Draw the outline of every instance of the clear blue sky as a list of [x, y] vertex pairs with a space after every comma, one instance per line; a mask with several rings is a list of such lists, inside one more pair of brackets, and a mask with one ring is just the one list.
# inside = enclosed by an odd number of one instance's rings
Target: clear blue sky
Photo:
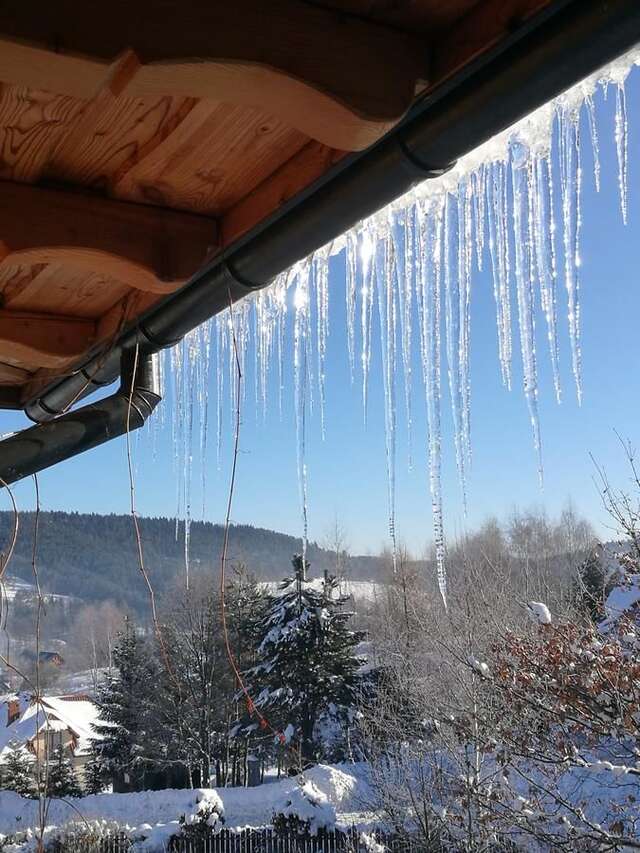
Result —
[[[623, 226], [619, 208], [613, 126], [613, 99], [598, 102], [603, 188], [598, 196], [593, 189], [591, 152], [585, 138], [582, 252], [582, 298], [584, 402], [579, 409], [573, 392], [563, 287], [560, 280], [559, 318], [564, 399], [559, 408], [554, 401], [544, 326], [540, 318], [537, 329], [545, 487], [540, 491], [527, 409], [522, 391], [517, 331], [514, 327], [514, 389], [508, 393], [499, 378], [492, 285], [488, 271], [474, 274], [472, 305], [472, 421], [473, 467], [469, 477], [469, 528], [491, 515], [505, 516], [514, 507], [544, 506], [550, 514], [558, 513], [569, 499], [605, 536], [604, 517], [593, 479], [592, 453], [616, 485], [625, 485], [628, 475], [614, 430], [640, 445], [640, 192], [636, 189], [640, 183], [640, 72], [634, 71], [627, 84], [629, 111], [629, 222]], [[374, 341], [369, 426], [364, 428], [358, 385], [350, 385], [345, 340], [343, 261], [337, 260], [333, 269], [331, 330], [327, 358], [327, 436], [322, 443], [317, 418], [309, 425], [308, 448], [310, 539], [323, 540], [336, 517], [341, 521], [353, 552], [377, 551], [386, 542], [387, 516], [383, 418], [379, 347]], [[250, 390], [243, 420], [240, 461], [233, 520], [300, 534], [301, 526], [297, 486], [293, 407], [289, 391], [282, 422], [274, 402], [264, 423], [256, 414]], [[40, 475], [43, 508], [101, 512], [128, 512], [129, 495], [124, 440], [117, 440]], [[417, 389], [414, 401], [416, 422], [413, 471], [406, 470], [406, 438], [402, 418], [398, 434], [397, 521], [399, 537], [419, 553], [431, 537], [431, 511], [427, 480], [423, 397]], [[176, 507], [176, 486], [169, 412], [165, 428], [135, 436], [138, 508], [143, 515], [174, 515]], [[443, 401], [443, 481], [447, 532], [451, 535], [465, 527], [455, 466], [447, 395]], [[206, 518], [218, 521], [224, 516], [228, 470], [217, 471], [213, 452], [208, 461]], [[4, 432], [21, 427], [25, 419], [19, 414], [0, 413], [0, 428]], [[32, 505], [32, 486], [29, 481], [16, 487], [17, 500], [24, 509]], [[194, 473], [194, 517], [200, 517], [199, 472]], [[229, 459], [230, 430], [225, 435], [225, 457]]]

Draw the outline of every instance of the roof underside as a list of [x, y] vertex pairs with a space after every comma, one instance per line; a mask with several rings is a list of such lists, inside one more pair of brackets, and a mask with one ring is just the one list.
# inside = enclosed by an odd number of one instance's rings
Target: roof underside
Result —
[[565, 4], [546, 0], [331, 0], [310, 3], [302, 0], [234, 0], [231, 4], [199, 0], [145, 0], [94, 5], [64, 0], [34, 10], [22, 0], [7, 0], [0, 11], [0, 378], [5, 406], [20, 407], [41, 389], [106, 346], [142, 312], [183, 285], [208, 260], [262, 222], [347, 156], [376, 142], [405, 115], [412, 105], [537, 16]]

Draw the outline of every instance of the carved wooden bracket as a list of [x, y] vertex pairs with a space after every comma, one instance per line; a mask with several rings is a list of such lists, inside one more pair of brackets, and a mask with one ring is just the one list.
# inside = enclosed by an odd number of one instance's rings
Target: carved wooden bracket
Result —
[[208, 0], [136, 0], [112, 0], [107, 4], [60, 0], [50, 4], [5, 0], [0, 9], [0, 81], [91, 99], [106, 86], [115, 95], [139, 96], [157, 94], [188, 96], [250, 106], [269, 112], [316, 140], [342, 150], [359, 150], [371, 144], [403, 116], [427, 76], [428, 52], [422, 38], [297, 0], [235, 0], [231, 3]]

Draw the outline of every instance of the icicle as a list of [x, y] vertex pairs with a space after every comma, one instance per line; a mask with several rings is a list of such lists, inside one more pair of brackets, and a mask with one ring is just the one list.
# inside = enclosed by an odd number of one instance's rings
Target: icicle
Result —
[[458, 378], [460, 399], [460, 419], [461, 447], [468, 464], [471, 460], [470, 417], [471, 412], [470, 395], [470, 317], [472, 244], [471, 229], [471, 184], [468, 179], [461, 183], [458, 192], [458, 228], [459, 330]]
[[511, 390], [511, 366], [512, 358], [509, 244], [506, 233], [507, 209], [506, 180], [506, 168], [504, 162], [498, 162], [491, 168], [491, 179], [487, 185], [488, 201], [487, 205], [488, 215], [489, 246], [492, 265], [493, 283], [498, 339], [498, 350], [503, 384]]
[[393, 254], [395, 265], [399, 302], [402, 362], [403, 366], [405, 407], [407, 432], [408, 456], [408, 468], [412, 469], [412, 360], [413, 284], [415, 268], [414, 259], [414, 207], [410, 206], [406, 211], [389, 215], [389, 226], [393, 243]]
[[530, 220], [532, 224], [536, 266], [539, 280], [541, 303], [547, 326], [547, 333], [552, 369], [555, 393], [557, 402], [561, 403], [561, 391], [559, 369], [559, 351], [557, 331], [557, 307], [556, 284], [557, 275], [554, 237], [555, 227], [553, 207], [553, 190], [551, 165], [547, 157], [533, 159], [531, 166], [534, 174], [529, 186], [530, 198]]
[[306, 559], [308, 539], [308, 507], [306, 453], [306, 417], [308, 382], [309, 303], [309, 285], [310, 265], [308, 261], [297, 268], [297, 279], [294, 300], [294, 397], [296, 422], [298, 483], [302, 521], [303, 563]]
[[358, 241], [357, 231], [353, 230], [347, 234], [345, 252], [346, 274], [346, 287], [345, 291], [346, 299], [347, 346], [351, 380], [352, 385], [355, 379], [355, 318], [357, 295]]
[[559, 113], [559, 126], [562, 215], [565, 280], [568, 302], [568, 319], [572, 358], [572, 366], [578, 402], [581, 403], [582, 394], [580, 332], [579, 270], [580, 263], [579, 250], [580, 213], [579, 127], [577, 117], [574, 113], [565, 111]]
[[314, 270], [316, 301], [316, 334], [318, 365], [317, 365], [321, 431], [322, 440], [325, 440], [325, 366], [327, 339], [329, 331], [329, 291], [328, 287], [329, 267], [328, 248], [317, 251], [314, 257]]
[[625, 225], [627, 224], [627, 204], [628, 142], [628, 124], [624, 81], [617, 83], [616, 92], [615, 137], [618, 166], [618, 180], [622, 218]]
[[475, 225], [475, 235], [476, 263], [479, 271], [482, 271], [485, 237], [486, 211], [485, 213], [487, 170], [485, 164], [480, 164], [477, 170], [470, 175], [470, 185], [471, 197], [473, 208], [473, 218]]
[[385, 427], [385, 440], [388, 500], [389, 532], [392, 549], [393, 574], [397, 573], [397, 548], [395, 522], [395, 468], [396, 446], [396, 392], [395, 387], [396, 361], [396, 315], [395, 284], [393, 277], [393, 244], [391, 235], [387, 233], [384, 237], [379, 236], [375, 248], [375, 269], [383, 380]]
[[186, 372], [185, 393], [187, 408], [187, 419], [184, 437], [184, 550], [185, 585], [189, 590], [190, 574], [190, 543], [191, 521], [191, 498], [193, 455], [194, 397], [194, 378], [196, 367], [197, 349], [195, 345], [197, 340], [197, 333], [193, 333], [184, 339], [186, 350], [186, 356], [184, 368]]
[[209, 413], [209, 392], [211, 380], [211, 340], [213, 321], [208, 321], [202, 328], [204, 351], [204, 358], [200, 359], [202, 388], [200, 399], [200, 456], [202, 503], [202, 518], [205, 519], [207, 484], [207, 476], [208, 466], [206, 462], [208, 439]]
[[183, 465], [182, 466], [184, 441], [183, 437], [184, 431], [184, 351], [185, 345], [183, 339], [172, 351], [174, 390], [174, 397], [175, 403], [173, 413], [172, 435], [173, 439], [173, 461], [176, 474], [176, 528], [175, 533], [177, 542], [179, 533], [178, 524], [182, 514], [182, 490], [184, 482]]
[[585, 97], [592, 150], [594, 170], [594, 183], [596, 192], [600, 193], [600, 155], [598, 135], [595, 108], [593, 96], [590, 94]]
[[419, 265], [418, 308], [419, 312], [423, 377], [427, 402], [429, 479], [432, 502], [433, 524], [438, 583], [443, 602], [447, 607], [447, 593], [442, 503], [441, 469], [440, 362], [440, 308], [442, 233], [442, 216], [430, 217], [421, 204], [418, 209], [419, 219]]
[[524, 385], [524, 391], [529, 410], [535, 448], [538, 455], [538, 473], [541, 485], [543, 480], [543, 473], [537, 397], [537, 371], [535, 341], [535, 328], [532, 271], [531, 266], [532, 260], [531, 245], [526, 226], [526, 215], [528, 207], [528, 195], [527, 178], [529, 171], [527, 165], [528, 151], [519, 143], [515, 143], [512, 150], [513, 214], [515, 254], [515, 273]]
[[362, 365], [362, 400], [365, 425], [367, 420], [368, 385], [371, 356], [371, 328], [373, 297], [374, 267], [373, 259], [375, 248], [375, 242], [374, 237], [369, 227], [363, 229], [360, 243], [361, 279], [361, 339], [362, 353], [361, 357]]
[[[462, 436], [461, 419], [462, 403], [460, 385], [461, 374], [460, 365], [461, 344], [460, 339], [460, 322], [464, 313], [461, 308], [460, 281], [460, 268], [457, 275], [454, 274], [451, 254], [455, 245], [451, 239], [451, 224], [452, 210], [451, 197], [447, 193], [437, 213], [430, 212], [430, 216], [436, 218], [436, 229], [443, 228], [445, 323], [445, 332], [448, 376], [454, 437], [455, 454], [464, 510], [466, 515], [466, 481], [464, 444]], [[460, 257], [458, 263], [460, 267]]]
[[215, 354], [216, 366], [216, 459], [218, 471], [221, 469], [222, 459], [222, 436], [224, 381], [224, 365], [226, 361], [226, 346], [228, 338], [228, 325], [229, 319], [226, 311], [219, 315], [215, 319], [215, 336], [216, 350]]

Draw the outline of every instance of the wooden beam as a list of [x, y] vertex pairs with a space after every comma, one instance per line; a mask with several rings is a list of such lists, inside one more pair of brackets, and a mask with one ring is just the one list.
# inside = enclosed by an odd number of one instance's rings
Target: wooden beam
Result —
[[163, 295], [177, 288], [198, 269], [216, 244], [216, 221], [206, 217], [170, 211], [150, 206], [125, 203], [77, 193], [69, 193], [7, 182], [0, 185], [0, 258], [4, 257], [6, 263], [19, 263], [24, 266], [56, 262], [93, 272], [97, 270], [134, 288]]
[[496, 45], [534, 15], [550, 5], [551, 0], [485, 0], [476, 5], [446, 32], [438, 40], [433, 49], [432, 60], [432, 73], [429, 88], [434, 88], [474, 59]]
[[[138, 59], [129, 66], [131, 78], [122, 92], [132, 96], [158, 94], [194, 96], [257, 107], [274, 114], [330, 146], [351, 149], [369, 144], [403, 115], [411, 103], [417, 84], [426, 78], [429, 56], [423, 38], [298, 0], [236, 0], [232, 3], [213, 0], [135, 0], [112, 0], [107, 4], [88, 4], [75, 0], [59, 0], [51, 4], [34, 4], [24, 0], [6, 0], [0, 6], [0, 36], [23, 43], [5, 43], [0, 50], [0, 80], [91, 99], [101, 87], [109, 64], [128, 50]], [[82, 73], [78, 62], [87, 63]]]
[[63, 367], [84, 354], [95, 341], [95, 325], [92, 321], [71, 317], [0, 310], [0, 362], [23, 365], [29, 368], [44, 367]]
[[24, 384], [31, 379], [32, 374], [28, 371], [10, 364], [0, 362], [0, 385], [20, 385]]
[[328, 169], [346, 154], [342, 151], [336, 151], [312, 140], [299, 152], [291, 158], [244, 198], [222, 216], [220, 221], [221, 237], [221, 244], [224, 248], [275, 211], [297, 193], [322, 176]]

